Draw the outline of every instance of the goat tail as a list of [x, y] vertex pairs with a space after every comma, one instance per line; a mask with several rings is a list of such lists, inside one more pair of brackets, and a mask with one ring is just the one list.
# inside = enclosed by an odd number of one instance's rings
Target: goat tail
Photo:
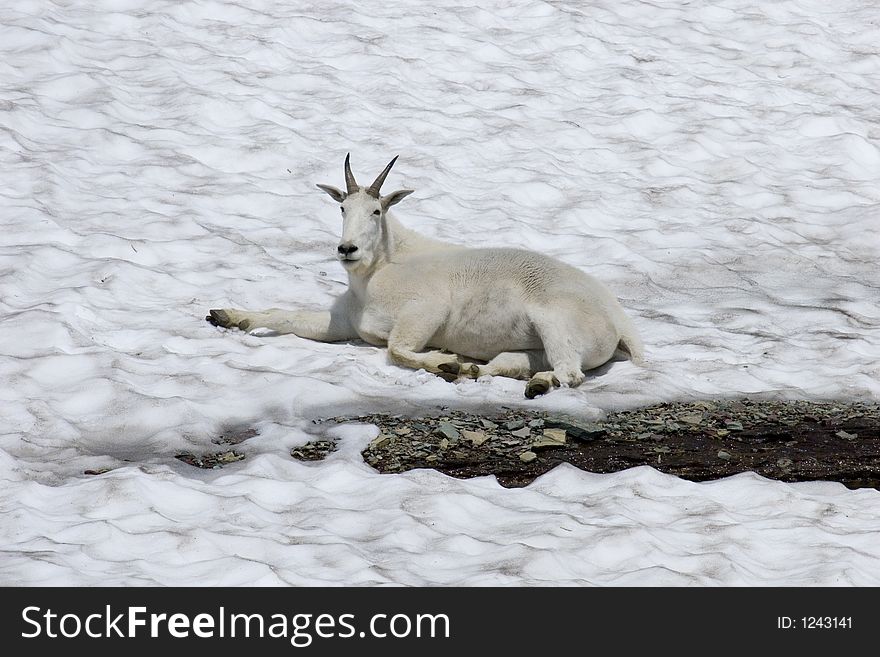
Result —
[[635, 364], [640, 366], [644, 365], [644, 350], [642, 342], [635, 330], [634, 326], [629, 318], [624, 316], [624, 321], [620, 333], [620, 338], [616, 350], [615, 355], [620, 357], [629, 359]]

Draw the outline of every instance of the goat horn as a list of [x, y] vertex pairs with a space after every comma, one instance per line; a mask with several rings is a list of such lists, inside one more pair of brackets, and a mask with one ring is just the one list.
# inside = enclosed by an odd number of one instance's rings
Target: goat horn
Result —
[[352, 172], [350, 166], [350, 153], [346, 155], [344, 167], [346, 185], [348, 194], [352, 194], [358, 192], [358, 185]]
[[395, 156], [366, 191], [369, 194], [378, 199], [379, 195], [380, 189], [386, 178], [399, 156]]

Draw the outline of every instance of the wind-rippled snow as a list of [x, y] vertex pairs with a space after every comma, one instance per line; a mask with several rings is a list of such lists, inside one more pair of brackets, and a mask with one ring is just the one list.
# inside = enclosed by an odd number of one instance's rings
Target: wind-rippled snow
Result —
[[[827, 482], [786, 484], [747, 475], [697, 485], [644, 467], [605, 476], [560, 466], [525, 489], [506, 490], [489, 477], [460, 482], [430, 470], [379, 476], [359, 457], [375, 426], [337, 426], [341, 449], [319, 464], [293, 461], [288, 450], [310, 439], [310, 419], [347, 413], [520, 406], [595, 415], [658, 401], [744, 394], [777, 398], [872, 400], [880, 399], [880, 145], [880, 9], [872, 2], [728, 0], [654, 4], [639, 1], [329, 2], [102, 0], [91, 3], [20, 0], [0, 7], [0, 265], [0, 582], [7, 585], [252, 584], [879, 585], [880, 581], [880, 494]], [[394, 154], [402, 155], [385, 187], [418, 190], [396, 209], [401, 222], [430, 236], [482, 246], [522, 246], [550, 253], [601, 278], [618, 294], [645, 339], [648, 365], [616, 364], [581, 387], [527, 402], [520, 382], [500, 378], [457, 385], [388, 364], [386, 351], [361, 344], [321, 344], [290, 336], [264, 338], [213, 328], [202, 320], [208, 307], [326, 307], [346, 284], [334, 255], [340, 227], [337, 209], [313, 183], [341, 184], [343, 155], [350, 150], [356, 176], [371, 180]], [[239, 447], [249, 458], [218, 471], [197, 470], [172, 458], [180, 451], [211, 452], [218, 434], [252, 426], [260, 433]], [[97, 467], [113, 470], [96, 478], [82, 473]]]

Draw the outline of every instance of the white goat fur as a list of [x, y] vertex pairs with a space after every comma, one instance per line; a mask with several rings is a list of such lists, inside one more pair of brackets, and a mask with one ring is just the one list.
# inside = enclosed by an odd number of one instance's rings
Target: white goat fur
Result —
[[234, 309], [211, 310], [207, 318], [212, 324], [249, 330], [261, 328], [325, 342], [345, 341], [359, 338], [371, 344], [388, 347], [390, 359], [397, 364], [438, 374], [449, 381], [457, 377], [504, 376], [528, 380], [526, 396], [531, 398], [559, 385], [576, 386], [584, 380], [584, 371], [596, 368], [621, 353], [640, 363], [643, 349], [633, 326], [615, 297], [598, 280], [567, 264], [540, 253], [512, 248], [470, 248], [430, 239], [402, 226], [387, 210], [412, 192], [404, 189], [381, 197], [377, 192], [394, 159], [369, 189], [356, 184], [346, 160], [347, 192], [325, 185], [318, 186], [340, 203], [344, 218], [339, 257], [349, 276], [349, 288], [326, 312], [274, 310], [256, 312]]

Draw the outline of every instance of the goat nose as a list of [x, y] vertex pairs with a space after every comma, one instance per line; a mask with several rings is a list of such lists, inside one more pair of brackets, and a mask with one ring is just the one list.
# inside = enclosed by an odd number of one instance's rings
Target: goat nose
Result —
[[338, 246], [338, 252], [342, 255], [348, 255], [357, 251], [358, 247], [349, 243], [343, 243]]

